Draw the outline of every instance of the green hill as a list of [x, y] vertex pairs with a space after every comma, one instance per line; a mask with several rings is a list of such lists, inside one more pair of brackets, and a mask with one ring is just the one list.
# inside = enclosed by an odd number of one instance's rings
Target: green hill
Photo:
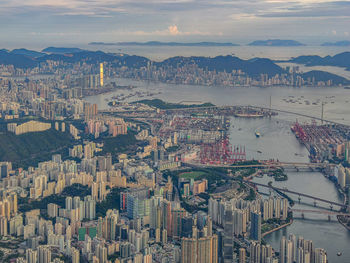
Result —
[[64, 156], [68, 154], [68, 148], [73, 141], [69, 133], [65, 132], [65, 133], [60, 132], [53, 129], [41, 132], [35, 132], [18, 135], [3, 130], [0, 134], [0, 161], [8, 161], [12, 162], [14, 168], [22, 167], [25, 168], [29, 166], [36, 166], [37, 162], [49, 160], [53, 154], [58, 153], [62, 154]]

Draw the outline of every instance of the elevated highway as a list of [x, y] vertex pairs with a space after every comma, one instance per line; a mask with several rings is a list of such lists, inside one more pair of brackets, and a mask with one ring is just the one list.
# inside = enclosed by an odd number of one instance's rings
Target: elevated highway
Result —
[[320, 202], [328, 204], [332, 206], [332, 207], [335, 206], [339, 207], [341, 209], [347, 209], [348, 207], [347, 205], [333, 201], [328, 200], [314, 196], [310, 195], [306, 193], [303, 193], [287, 189], [288, 188], [283, 188], [275, 187], [271, 185], [267, 185], [250, 181], [244, 181], [244, 182], [254, 186], [258, 186], [268, 188], [273, 190], [277, 190], [283, 193], [287, 193], [296, 195], [300, 197], [310, 198], [310, 199], [314, 200], [315, 207], [318, 201], [319, 202]]

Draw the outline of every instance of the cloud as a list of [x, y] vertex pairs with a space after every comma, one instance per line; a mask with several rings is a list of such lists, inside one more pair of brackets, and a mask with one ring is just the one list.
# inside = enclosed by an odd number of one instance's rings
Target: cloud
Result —
[[173, 26], [169, 26], [168, 29], [169, 33], [172, 35], [179, 35], [180, 33], [176, 25], [171, 25]]
[[173, 38], [182, 38], [188, 40], [211, 40], [239, 42], [240, 38], [273, 37], [289, 37], [294, 38], [316, 36], [322, 37], [331, 36], [332, 29], [338, 32], [338, 36], [349, 32], [348, 28], [350, 15], [350, 1], [322, 0], [0, 0], [0, 24], [5, 26], [0, 27], [0, 33], [14, 39], [18, 39], [32, 31], [41, 32], [37, 37], [45, 40], [45, 36], [52, 37], [61, 34], [63, 40], [71, 40], [70, 33], [81, 37], [73, 40], [85, 42], [95, 41], [97, 36], [101, 36], [101, 41], [127, 41], [131, 39], [146, 40]]
[[319, 1], [309, 0], [302, 1], [298, 1], [290, 3], [287, 1], [284, 3], [289, 5], [284, 7], [282, 3], [280, 7], [276, 6], [273, 10], [264, 10], [257, 15], [263, 17], [291, 18], [295, 17], [296, 18], [302, 17], [317, 18], [317, 17], [324, 18], [328, 17], [341, 18], [345, 18], [350, 17], [350, 1], [325, 1], [317, 0]]
[[102, 0], [28, 0], [24, 1], [20, 0], [0, 0], [0, 15], [20, 16], [24, 14], [34, 14], [40, 12], [42, 16], [43, 14], [63, 16], [98, 16], [107, 17], [120, 12], [126, 11], [120, 7], [120, 1]]
[[[166, 15], [170, 16], [174, 13], [176, 17], [186, 16], [190, 12], [196, 19], [202, 13], [205, 15], [210, 13], [213, 18], [220, 19], [242, 17], [278, 17], [282, 18], [293, 17], [350, 17], [350, 1], [320, 0], [219, 0], [24, 0], [0, 0], [0, 15], [13, 15], [38, 11], [46, 12], [51, 15], [78, 16], [113, 17], [120, 13], [146, 15], [151, 14], [157, 17]], [[183, 14], [178, 13], [183, 11]]]

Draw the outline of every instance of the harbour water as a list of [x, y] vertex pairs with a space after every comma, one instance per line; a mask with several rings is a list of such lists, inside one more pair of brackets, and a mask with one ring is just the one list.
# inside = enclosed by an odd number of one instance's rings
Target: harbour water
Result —
[[[140, 91], [160, 92], [162, 93], [155, 96], [169, 102], [175, 102], [177, 103], [187, 101], [211, 102], [217, 105], [253, 105], [269, 107], [270, 97], [272, 98], [272, 108], [276, 108], [299, 113], [311, 115], [317, 117], [321, 117], [321, 105], [324, 101], [324, 118], [350, 125], [350, 90], [342, 88], [313, 88], [309, 87], [299, 88], [275, 87], [259, 88], [261, 87], [243, 87], [239, 88], [198, 86], [194, 85], [180, 85], [138, 81], [120, 78], [114, 80], [119, 86], [136, 86], [136, 88], [131, 90], [122, 89], [113, 91], [109, 93], [85, 98], [88, 102], [97, 103], [99, 109], [107, 109], [109, 100], [114, 96], [121, 94], [128, 94]], [[285, 120], [296, 121], [295, 115], [282, 115], [279, 117]], [[142, 98], [132, 97], [127, 101], [133, 101], [154, 97], [144, 97]], [[298, 120], [305, 120], [299, 117]]]
[[[280, 115], [269, 119], [245, 119], [233, 118], [232, 123], [230, 140], [233, 144], [239, 141], [242, 145], [246, 145], [247, 157], [257, 159], [277, 159], [288, 162], [309, 162], [308, 153], [305, 147], [299, 143], [290, 131], [290, 121], [285, 119], [285, 116]], [[329, 221], [328, 215], [322, 214], [305, 213], [303, 220], [300, 212], [294, 212], [295, 219], [292, 225], [278, 231], [272, 233], [265, 237], [266, 242], [272, 245], [279, 252], [279, 241], [283, 235], [287, 236], [291, 234], [298, 236], [302, 236], [306, 239], [313, 240], [315, 247], [326, 248], [330, 263], [339, 263], [350, 262], [350, 252], [347, 251], [350, 244], [350, 232], [343, 227], [337, 220], [335, 216], [331, 216], [331, 221]], [[271, 178], [266, 176], [262, 178], [254, 178], [255, 182], [266, 184], [271, 180], [274, 186], [308, 194], [317, 197], [337, 202], [342, 203], [342, 198], [338, 192], [334, 184], [318, 172], [287, 172], [288, 181], [276, 182]], [[297, 196], [291, 194], [292, 199], [296, 201], [292, 209], [317, 210], [324, 210], [318, 207], [329, 208], [328, 206], [320, 203], [315, 208], [312, 199], [301, 199], [300, 205]], [[254, 130], [259, 130], [261, 134], [261, 138], [256, 138], [254, 134]], [[258, 188], [258, 190], [269, 195], [269, 190], [262, 188]], [[338, 251], [342, 251], [342, 256], [337, 256]]]
[[[350, 100], [350, 90], [339, 88], [326, 88], [322, 89], [308, 88], [234, 88], [176, 85], [117, 79], [118, 85], [133, 85], [138, 88], [129, 92], [140, 90], [163, 92], [155, 97], [171, 102], [192, 101], [211, 102], [217, 105], [253, 105], [268, 106], [270, 97], [272, 95], [272, 107], [298, 112], [320, 117], [321, 113], [321, 101], [328, 102], [325, 106], [325, 118], [344, 123], [350, 125], [350, 109], [348, 100]], [[232, 118], [230, 138], [232, 144], [246, 146], [247, 158], [256, 159], [276, 159], [283, 161], [308, 162], [308, 153], [305, 147], [298, 142], [290, 130], [291, 124], [298, 118], [299, 122], [307, 119], [288, 114], [281, 114], [271, 118], [251, 119]], [[301, 235], [306, 239], [314, 240], [315, 247], [321, 247], [327, 250], [330, 263], [337, 263], [350, 262], [350, 253], [348, 249], [350, 242], [350, 233], [333, 217], [329, 223], [327, 215], [305, 214], [305, 219], [296, 219], [291, 226], [268, 235], [266, 241], [272, 244], [275, 249], [279, 251], [279, 241], [282, 235], [292, 234]], [[317, 172], [295, 172], [288, 173], [289, 181], [272, 183], [276, 186], [280, 186], [330, 200], [342, 202], [341, 198], [333, 184], [321, 174]], [[108, 101], [114, 95], [126, 92], [123, 90], [86, 98], [89, 102], [98, 104], [99, 109], [106, 109]], [[293, 208], [306, 209], [319, 209], [313, 207], [313, 200], [301, 200], [310, 204], [296, 204]], [[272, 178], [256, 178], [255, 180], [266, 184]], [[256, 138], [255, 133], [257, 129], [261, 134], [261, 138]], [[340, 258], [336, 255], [339, 250], [344, 254]], [[306, 104], [305, 99], [316, 104]], [[136, 100], [141, 99], [134, 97], [129, 100]], [[292, 103], [285, 100], [300, 101]]]
[[[313, 240], [315, 247], [320, 247], [326, 249], [328, 257], [330, 263], [339, 263], [350, 262], [350, 253], [348, 249], [350, 242], [350, 232], [343, 227], [337, 220], [335, 216], [331, 216], [330, 222], [327, 215], [321, 214], [305, 213], [303, 220], [300, 212], [294, 212], [294, 219], [293, 224], [285, 228], [272, 233], [265, 237], [266, 242], [272, 245], [278, 252], [280, 246], [279, 242], [282, 236], [287, 236], [291, 234], [304, 237], [304, 239]], [[270, 181], [273, 181], [273, 185], [281, 188], [286, 187], [290, 190], [309, 194], [321, 198], [341, 203], [342, 201], [333, 183], [324, 177], [321, 173], [315, 172], [294, 172], [288, 173], [288, 181], [280, 182], [275, 182], [270, 178], [255, 178], [254, 181], [266, 184]], [[315, 210], [324, 210], [313, 206], [313, 200], [302, 198], [300, 205], [296, 196], [291, 196], [296, 202], [292, 209]], [[337, 252], [342, 252], [342, 256], [337, 256]], [[258, 191], [267, 191], [262, 189]]]
[[[280, 116], [270, 119], [242, 120], [244, 119], [234, 120], [235, 124], [231, 132], [231, 140], [237, 139], [247, 146], [247, 156], [262, 156], [258, 159], [278, 158], [280, 161], [299, 162], [308, 162], [308, 154], [304, 146], [301, 145], [290, 131], [288, 121], [279, 120]], [[314, 241], [315, 247], [321, 247], [327, 250], [330, 262], [350, 262], [350, 253], [346, 252], [350, 242], [350, 233], [341, 225], [337, 221], [335, 216], [331, 216], [331, 221], [328, 221], [328, 216], [323, 214], [311, 214], [305, 213], [305, 219], [301, 219], [301, 212], [294, 212], [295, 218], [293, 224], [284, 229], [275, 232], [265, 237], [266, 241], [279, 251], [279, 241], [283, 235], [293, 234], [297, 236], [301, 235], [306, 239], [310, 239]], [[271, 177], [255, 178], [254, 181], [265, 184], [272, 180], [274, 186], [309, 194], [321, 198], [337, 202], [342, 203], [342, 199], [333, 183], [326, 178], [319, 172], [287, 172], [288, 177], [288, 181], [280, 182], [275, 182]], [[290, 196], [296, 201], [293, 207], [295, 209], [316, 210], [321, 209], [313, 206], [313, 200], [307, 199], [302, 199], [300, 205], [296, 196]], [[262, 135], [259, 139], [255, 138], [254, 133], [256, 129], [260, 130]], [[340, 257], [336, 255], [339, 250], [344, 254]], [[269, 193], [265, 188], [258, 189], [262, 192]], [[260, 149], [262, 153], [257, 153], [255, 149]], [[321, 203], [317, 205], [329, 208]], [[239, 126], [241, 131], [237, 131]]]

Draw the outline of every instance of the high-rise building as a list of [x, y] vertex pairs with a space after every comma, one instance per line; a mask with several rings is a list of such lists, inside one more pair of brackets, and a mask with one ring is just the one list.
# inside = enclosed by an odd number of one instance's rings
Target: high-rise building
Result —
[[43, 245], [38, 247], [38, 263], [51, 263], [51, 253], [50, 246], [47, 246]]
[[171, 214], [172, 207], [172, 203], [168, 201], [165, 200], [163, 203], [163, 210], [162, 214], [163, 216], [163, 220], [162, 225], [163, 223], [163, 228], [167, 230], [167, 232], [168, 236], [172, 236], [172, 212]]
[[224, 216], [224, 234], [225, 232], [223, 239], [223, 254], [224, 262], [226, 263], [231, 262], [233, 261], [234, 243], [234, 223], [233, 210], [229, 209], [225, 211]]
[[167, 243], [167, 240], [168, 234], [166, 229], [163, 229], [162, 234], [162, 243]]
[[54, 218], [58, 216], [58, 205], [53, 203], [49, 203], [47, 206], [47, 212], [49, 217]]
[[274, 211], [274, 217], [278, 219], [281, 217], [281, 199], [279, 198], [275, 198]]
[[304, 263], [304, 249], [301, 247], [300, 246], [297, 250], [296, 263]]
[[282, 216], [282, 220], [286, 220], [288, 215], [288, 201], [285, 197], [283, 200]]
[[181, 263], [199, 263], [203, 262], [210, 263], [218, 263], [218, 237], [215, 235], [210, 236], [199, 238], [182, 238], [181, 247]]
[[96, 217], [96, 201], [91, 198], [93, 197], [89, 196], [85, 196], [84, 198], [85, 212], [85, 218], [92, 220]]
[[280, 263], [286, 263], [286, 247], [287, 241], [285, 236], [283, 236], [280, 241]]
[[292, 233], [289, 237], [289, 239], [291, 242], [292, 250], [291, 255], [292, 253], [291, 258], [292, 256], [292, 262], [295, 262], [296, 260], [297, 249], [296, 245], [297, 243], [296, 236], [293, 234]]
[[79, 263], [80, 261], [80, 253], [78, 249], [72, 248], [72, 253], [71, 251], [72, 255], [72, 263]]
[[1, 216], [0, 217], [0, 236], [7, 236], [8, 234], [8, 222], [6, 218], [7, 217]]
[[81, 201], [79, 196], [77, 196], [73, 197], [73, 199], [72, 208], [75, 209], [79, 208], [80, 204], [80, 200]]
[[131, 193], [127, 195], [127, 216], [132, 219], [141, 218], [150, 214], [150, 199], [147, 199], [138, 195], [134, 193]]
[[97, 245], [96, 250], [96, 255], [99, 260], [99, 263], [107, 263], [107, 248], [103, 245], [99, 245], [101, 244]]
[[239, 263], [246, 263], [246, 252], [245, 248], [240, 248], [239, 251]]
[[84, 115], [85, 119], [84, 117], [85, 122], [89, 122], [88, 121], [95, 118], [98, 112], [98, 109], [97, 104], [90, 105], [92, 104], [88, 103], [84, 103]]
[[327, 255], [325, 250], [321, 248], [316, 248], [314, 254], [315, 263], [327, 263]]
[[104, 67], [103, 63], [100, 63], [100, 86], [103, 87], [104, 85]]
[[250, 238], [259, 242], [261, 241], [261, 213], [259, 212], [251, 212], [251, 223], [250, 234]]
[[260, 263], [261, 261], [261, 247], [260, 243], [252, 241], [250, 247], [250, 263]]
[[26, 251], [26, 261], [29, 263], [37, 263], [38, 261], [37, 252], [36, 250], [28, 249]]
[[66, 196], [65, 203], [65, 209], [69, 211], [72, 209], [72, 197], [68, 196], [67, 198]]
[[178, 209], [176, 209], [172, 210], [172, 234], [173, 238], [180, 238], [182, 235], [181, 230], [182, 232], [182, 218], [186, 215], [186, 211], [182, 208]]
[[[303, 237], [298, 237], [298, 240], [294, 235], [290, 235], [288, 240], [283, 236], [280, 242], [280, 263], [311, 263], [326, 262], [326, 252], [322, 249], [318, 249], [314, 250], [312, 241], [308, 240], [304, 240]], [[318, 262], [316, 259], [316, 255], [318, 255]]]
[[118, 221], [119, 213], [117, 210], [108, 210], [106, 216], [102, 219], [103, 218], [99, 218], [98, 223], [98, 234], [101, 238], [102, 237], [107, 240], [115, 240], [116, 238], [116, 226]]
[[0, 162], [0, 178], [4, 178], [8, 176], [10, 171], [11, 169], [12, 171], [12, 163], [10, 162]]

